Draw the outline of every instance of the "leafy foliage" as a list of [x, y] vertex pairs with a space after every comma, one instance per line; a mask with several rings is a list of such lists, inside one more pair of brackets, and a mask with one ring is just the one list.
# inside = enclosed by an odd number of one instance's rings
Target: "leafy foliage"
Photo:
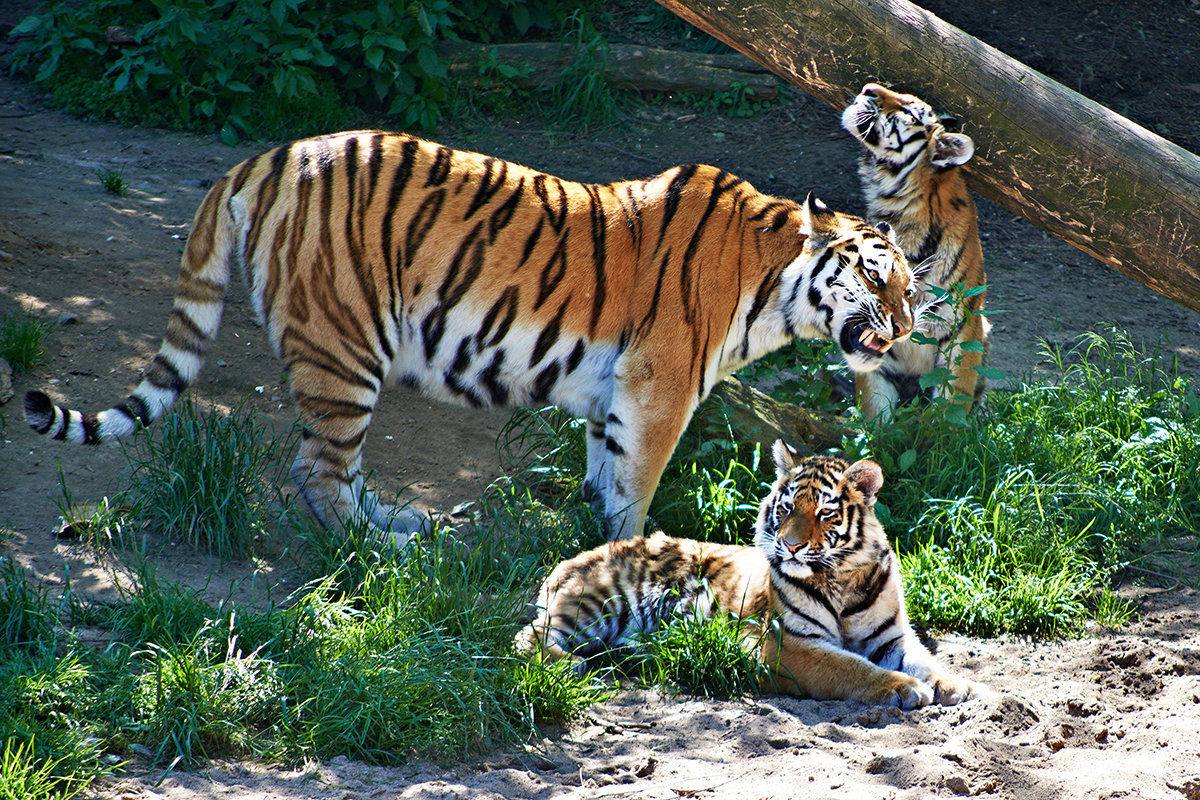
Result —
[[50, 90], [68, 109], [122, 121], [219, 132], [229, 143], [244, 137], [323, 132], [367, 115], [383, 114], [402, 127], [434, 128], [447, 100], [446, 74], [433, 45], [441, 39], [465, 37], [489, 40], [498, 34], [549, 26], [555, 17], [555, 0], [528, 3], [521, 0], [269, 0], [88, 0], [82, 4], [62, 3], [25, 19], [12, 30], [18, 41], [9, 66]]

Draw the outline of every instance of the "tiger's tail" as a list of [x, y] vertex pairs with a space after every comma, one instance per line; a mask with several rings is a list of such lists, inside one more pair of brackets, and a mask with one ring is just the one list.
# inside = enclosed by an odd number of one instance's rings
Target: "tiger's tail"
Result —
[[219, 328], [237, 242], [237, 227], [229, 210], [228, 179], [223, 177], [210, 191], [196, 214], [181, 263], [174, 303], [162, 344], [140, 383], [129, 396], [109, 409], [96, 413], [81, 412], [56, 405], [44, 391], [29, 391], [23, 400], [26, 422], [38, 433], [58, 440], [81, 444], [96, 444], [131, 434], [140, 426], [148, 426], [164, 414], [198, 375], [205, 355]]

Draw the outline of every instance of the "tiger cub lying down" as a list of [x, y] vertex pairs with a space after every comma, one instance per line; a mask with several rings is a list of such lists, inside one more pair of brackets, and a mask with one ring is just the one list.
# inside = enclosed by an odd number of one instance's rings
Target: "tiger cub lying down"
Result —
[[770, 494], [761, 502], [753, 546], [720, 545], [658, 535], [610, 543], [558, 564], [539, 589], [537, 618], [517, 635], [517, 650], [531, 656], [541, 652], [551, 659], [583, 659], [631, 645], [638, 637], [688, 612], [711, 615], [719, 610], [759, 621], [748, 627], [747, 644], [760, 648], [760, 659], [769, 669], [763, 683], [764, 690], [820, 698], [850, 699], [911, 709], [935, 702], [950, 706], [971, 697], [977, 686], [948, 674], [918, 639], [908, 622], [897, 561], [872, 507], [883, 480], [879, 465], [867, 459], [851, 464], [835, 456], [802, 457], [780, 440], [772, 448], [778, 476]]

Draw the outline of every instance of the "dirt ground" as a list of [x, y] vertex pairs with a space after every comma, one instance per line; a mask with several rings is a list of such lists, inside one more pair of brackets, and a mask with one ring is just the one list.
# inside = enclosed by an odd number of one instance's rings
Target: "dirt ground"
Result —
[[[450, 769], [420, 763], [399, 769], [373, 768], [340, 759], [291, 771], [251, 764], [216, 765], [199, 773], [134, 774], [103, 792], [108, 798], [312, 798], [787, 797], [906, 798], [965, 795], [993, 798], [1200, 798], [1200, 593], [1166, 582], [1123, 589], [1142, 601], [1142, 618], [1129, 628], [1062, 642], [941, 637], [938, 656], [994, 691], [961, 707], [903, 713], [850, 703], [769, 698], [725, 704], [644, 693], [626, 693], [527, 752], [496, 752]], [[16, 558], [44, 582], [102, 595], [111, 593], [112, 574], [85, 549], [51, 536], [59, 513], [59, 466], [75, 499], [96, 500], [120, 486], [123, 458], [118, 448], [71, 448], [37, 438], [22, 421], [19, 398], [29, 388], [43, 387], [81, 407], [102, 408], [124, 394], [158, 346], [171, 301], [176, 264], [194, 210], [215, 178], [266, 143], [226, 147], [214, 138], [82, 121], [50, 109], [30, 86], [0, 74], [0, 315], [28, 310], [53, 323], [45, 365], [15, 379], [16, 400], [0, 406], [0, 527], [13, 535], [2, 554]], [[684, 161], [716, 163], [774, 194], [797, 198], [812, 190], [835, 208], [860, 211], [853, 142], [838, 128], [836, 111], [801, 96], [749, 121], [702, 114], [682, 107], [645, 109], [619, 124], [581, 134], [552, 133], [517, 120], [450, 128], [436, 134], [446, 144], [487, 152], [577, 180], [603, 181], [643, 176]], [[1123, 4], [1029, 1], [981, 4], [927, 3], [950, 21], [1197, 153], [1200, 112], [1200, 0], [1145, 3], [1133, 25]], [[1200, 318], [984, 200], [979, 203], [993, 310], [992, 365], [1015, 377], [1043, 370], [1042, 343], [1069, 344], [1079, 333], [1113, 324], [1177, 357], [1181, 370], [1200, 377]], [[382, 489], [439, 511], [474, 498], [500, 471], [494, 438], [509, 415], [452, 409], [399, 388], [384, 396], [365, 453]], [[241, 291], [233, 290], [220, 337], [191, 396], [230, 407], [246, 399], [284, 431], [295, 419], [278, 362], [271, 356]], [[158, 556], [159, 575], [203, 587], [212, 598], [248, 599], [264, 581], [286, 594], [294, 565], [287, 557], [248, 564], [218, 564], [168, 542]], [[103, 192], [96, 170], [120, 169], [132, 190], [123, 198]], [[15, 23], [20, 3], [0, 5], [0, 25]]]

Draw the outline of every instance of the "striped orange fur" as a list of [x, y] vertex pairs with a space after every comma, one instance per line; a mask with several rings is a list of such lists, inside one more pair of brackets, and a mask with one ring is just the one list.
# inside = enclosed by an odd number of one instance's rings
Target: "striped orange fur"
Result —
[[410, 384], [433, 398], [475, 406], [555, 404], [589, 421], [587, 484], [614, 537], [638, 535], [660, 474], [693, 410], [720, 378], [797, 336], [834, 338], [855, 370], [872, 370], [889, 347], [911, 331], [916, 287], [902, 253], [882, 231], [811, 199], [802, 204], [766, 196], [735, 176], [709, 165], [678, 166], [646, 179], [600, 185], [570, 182], [506, 161], [399, 134], [360, 130], [297, 141], [241, 163], [216, 183], [194, 217], [163, 346], [129, 398], [98, 415], [66, 410], [38, 391], [26, 396], [26, 418], [35, 429], [54, 438], [89, 444], [118, 437], [158, 418], [196, 378], [207, 347], [217, 331], [232, 270], [242, 271], [271, 344], [286, 366], [305, 432], [292, 473], [312, 511], [326, 524], [357, 517], [392, 532], [401, 543], [429, 522], [413, 510], [397, 516], [363, 485], [362, 447], [379, 394], [390, 383]]
[[865, 460], [851, 464], [836, 456], [801, 457], [779, 440], [773, 449], [778, 479], [760, 505], [753, 546], [718, 545], [660, 535], [610, 543], [558, 564], [540, 587], [536, 619], [518, 634], [515, 647], [525, 655], [579, 661], [635, 645], [639, 635], [667, 625], [684, 613], [728, 613], [760, 624], [748, 626], [747, 646], [756, 649], [766, 670], [764, 690], [812, 697], [849, 699], [912, 708], [935, 702], [951, 706], [970, 697], [979, 687], [946, 672], [918, 639], [908, 621], [898, 563], [872, 507], [884, 477], [877, 463]]
[[[870, 220], [889, 223], [920, 282], [948, 290], [957, 284], [964, 290], [987, 285], [975, 205], [967, 188], [961, 168], [975, 153], [971, 137], [946, 130], [957, 122], [936, 112], [914, 95], [898, 93], [870, 82], [843, 112], [842, 126], [864, 145], [860, 173]], [[919, 397], [931, 397], [933, 391], [921, 388], [919, 379], [940, 367], [949, 367], [953, 373], [952, 391], [969, 405], [982, 397], [986, 381], [974, 368], [985, 364], [990, 325], [982, 314], [972, 314], [956, 326], [952, 305], [925, 291], [921, 300], [919, 331], [939, 342], [937, 346], [907, 340], [887, 353], [877, 371], [855, 374], [860, 407], [869, 418], [890, 416], [892, 406]], [[986, 293], [981, 292], [966, 299], [965, 307], [972, 312], [983, 311]], [[974, 340], [984, 346], [982, 352], [962, 350], [961, 343]], [[945, 359], [938, 353], [939, 346], [947, 351]]]

